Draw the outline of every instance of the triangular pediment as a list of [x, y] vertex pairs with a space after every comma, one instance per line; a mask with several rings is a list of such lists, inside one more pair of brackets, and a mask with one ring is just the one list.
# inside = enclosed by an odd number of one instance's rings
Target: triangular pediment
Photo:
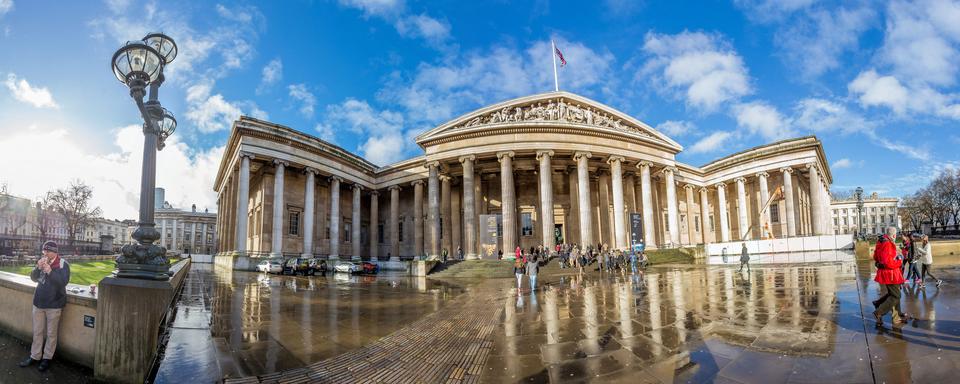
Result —
[[506, 126], [548, 125], [557, 126], [568, 126], [584, 129], [594, 129], [614, 132], [662, 146], [677, 152], [682, 151], [682, 146], [665, 135], [646, 124], [626, 114], [608, 106], [585, 97], [567, 92], [552, 92], [513, 99], [479, 109], [456, 118], [418, 136], [415, 141], [422, 146], [434, 140], [462, 133], [470, 133], [490, 129], [500, 129]]

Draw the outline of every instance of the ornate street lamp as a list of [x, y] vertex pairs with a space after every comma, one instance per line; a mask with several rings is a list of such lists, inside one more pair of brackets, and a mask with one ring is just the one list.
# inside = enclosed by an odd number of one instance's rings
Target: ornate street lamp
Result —
[[860, 240], [864, 240], [866, 235], [864, 230], [862, 213], [864, 204], [863, 199], [863, 188], [857, 187], [854, 194], [856, 198], [857, 202], [856, 204], [858, 212], [858, 237]]
[[[175, 132], [177, 123], [172, 114], [162, 107], [158, 100], [158, 91], [164, 80], [163, 70], [165, 66], [174, 60], [178, 51], [174, 40], [161, 33], [150, 33], [141, 40], [128, 42], [115, 53], [111, 61], [112, 71], [119, 81], [127, 85], [144, 121], [143, 132], [145, 137], [141, 180], [139, 223], [132, 236], [138, 243], [122, 246], [121, 254], [117, 259], [117, 277], [156, 280], [169, 280], [169, 264], [164, 247], [153, 243], [162, 237], [155, 227], [154, 218], [155, 203], [153, 196], [155, 187], [156, 165], [156, 153], [164, 147], [164, 140]], [[144, 96], [148, 96], [148, 100], [144, 102]], [[149, 86], [149, 95], [145, 92]]]

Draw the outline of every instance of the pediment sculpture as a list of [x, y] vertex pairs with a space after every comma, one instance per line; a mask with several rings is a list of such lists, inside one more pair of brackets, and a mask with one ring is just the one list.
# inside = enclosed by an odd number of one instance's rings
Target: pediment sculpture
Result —
[[474, 117], [459, 125], [453, 129], [470, 128], [476, 126], [515, 122], [556, 121], [610, 128], [626, 132], [636, 133], [644, 136], [651, 137], [649, 133], [642, 129], [623, 122], [622, 119], [592, 107], [566, 101], [562, 98], [539, 101], [525, 105], [505, 106], [498, 110]]

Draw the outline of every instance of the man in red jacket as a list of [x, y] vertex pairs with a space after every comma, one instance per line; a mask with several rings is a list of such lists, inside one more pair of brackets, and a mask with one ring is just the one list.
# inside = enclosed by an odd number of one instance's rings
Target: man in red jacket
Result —
[[892, 311], [892, 325], [901, 325], [906, 322], [906, 318], [900, 318], [899, 305], [901, 294], [901, 289], [904, 279], [900, 269], [902, 262], [897, 255], [897, 249], [892, 236], [888, 234], [883, 236], [879, 239], [873, 256], [877, 269], [875, 281], [881, 285], [884, 294], [875, 304], [878, 308], [873, 312], [878, 325], [882, 325], [884, 314]]

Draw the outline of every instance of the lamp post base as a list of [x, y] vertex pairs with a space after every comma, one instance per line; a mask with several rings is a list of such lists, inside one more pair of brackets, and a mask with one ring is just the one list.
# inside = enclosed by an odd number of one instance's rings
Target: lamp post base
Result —
[[170, 278], [169, 267], [169, 261], [167, 257], [165, 248], [155, 244], [129, 244], [122, 247], [120, 256], [116, 259], [117, 267], [116, 277], [121, 278], [143, 279], [148, 280], [167, 280]]

